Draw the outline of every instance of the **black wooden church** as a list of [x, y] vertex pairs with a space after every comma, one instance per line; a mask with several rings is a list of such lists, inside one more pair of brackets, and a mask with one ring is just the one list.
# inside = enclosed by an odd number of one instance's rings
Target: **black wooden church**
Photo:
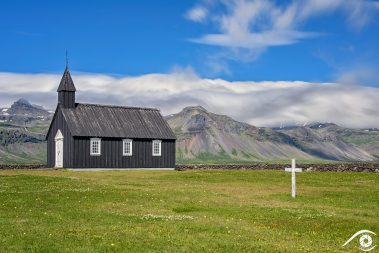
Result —
[[68, 168], [148, 168], [173, 169], [175, 165], [175, 135], [158, 110], [150, 108], [127, 107], [92, 104], [76, 103], [75, 98], [76, 89], [67, 66], [58, 88], [58, 104], [46, 137], [47, 141], [47, 162], [49, 167]]

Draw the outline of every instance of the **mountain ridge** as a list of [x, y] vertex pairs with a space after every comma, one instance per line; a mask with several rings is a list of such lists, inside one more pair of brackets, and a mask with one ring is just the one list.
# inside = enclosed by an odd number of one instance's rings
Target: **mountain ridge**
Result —
[[[259, 127], [235, 120], [229, 116], [212, 113], [201, 106], [189, 106], [184, 108], [178, 113], [165, 116], [165, 118], [177, 137], [177, 163], [238, 163], [261, 162], [275, 162], [289, 159], [294, 157], [302, 160], [315, 161], [327, 160], [338, 161], [379, 161], [379, 129], [357, 129], [345, 128], [332, 123], [323, 123], [317, 122], [279, 128]], [[25, 99], [19, 99], [9, 108], [0, 108], [0, 163], [26, 163], [30, 161], [44, 163], [46, 158], [46, 144], [44, 138], [53, 115], [53, 113], [40, 106], [32, 104]]]
[[258, 127], [242, 122], [237, 121], [226, 115], [220, 115], [209, 112], [202, 106], [190, 106], [184, 108], [179, 113], [171, 115], [165, 118], [177, 136], [177, 148], [179, 161], [183, 161], [205, 157], [236, 160], [260, 161], [288, 159], [292, 157], [297, 157], [303, 159], [315, 159], [343, 161], [372, 161], [376, 159], [373, 155], [362, 149], [338, 135], [319, 132], [320, 129], [328, 129], [335, 126], [339, 129], [346, 129], [340, 127], [333, 123], [315, 123], [300, 127], [296, 126], [288, 128], [279, 128]]

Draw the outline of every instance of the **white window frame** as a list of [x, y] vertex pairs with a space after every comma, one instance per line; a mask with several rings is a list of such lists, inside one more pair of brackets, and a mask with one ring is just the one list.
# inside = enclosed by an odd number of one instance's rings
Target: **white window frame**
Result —
[[[161, 148], [162, 144], [161, 146], [162, 141], [160, 140], [153, 140], [152, 145], [152, 155], [155, 156], [161, 156]], [[158, 150], [159, 152], [157, 153], [156, 154], [154, 148], [155, 144], [156, 144], [160, 145], [158, 146]]]
[[[100, 156], [101, 154], [101, 139], [99, 138], [91, 138], [90, 141], [90, 155], [93, 156]], [[93, 146], [95, 142], [98, 142], [98, 152], [93, 152], [94, 150], [93, 151]]]
[[[123, 139], [123, 156], [132, 156], [132, 155], [133, 151], [132, 153], [133, 140], [131, 139]], [[130, 149], [129, 152], [130, 150], [129, 154], [126, 149], [126, 143], [130, 143]]]

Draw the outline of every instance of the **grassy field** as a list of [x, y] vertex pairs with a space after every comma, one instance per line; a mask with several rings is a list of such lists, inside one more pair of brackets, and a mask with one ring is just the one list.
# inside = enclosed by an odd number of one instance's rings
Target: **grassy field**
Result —
[[358, 230], [367, 229], [379, 233], [379, 173], [301, 173], [297, 176], [299, 197], [294, 200], [290, 198], [290, 174], [279, 171], [112, 171], [91, 172], [53, 171], [26, 171], [0, 171], [0, 252], [359, 252], [357, 238], [343, 249], [342, 244]]

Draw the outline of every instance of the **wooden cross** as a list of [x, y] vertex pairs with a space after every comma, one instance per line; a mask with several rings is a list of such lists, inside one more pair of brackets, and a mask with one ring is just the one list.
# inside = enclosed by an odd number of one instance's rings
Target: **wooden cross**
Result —
[[300, 168], [296, 168], [296, 159], [292, 159], [292, 164], [291, 168], [285, 168], [286, 173], [287, 172], [291, 172], [292, 174], [292, 198], [295, 198], [296, 196], [296, 172], [302, 172], [302, 169]]

